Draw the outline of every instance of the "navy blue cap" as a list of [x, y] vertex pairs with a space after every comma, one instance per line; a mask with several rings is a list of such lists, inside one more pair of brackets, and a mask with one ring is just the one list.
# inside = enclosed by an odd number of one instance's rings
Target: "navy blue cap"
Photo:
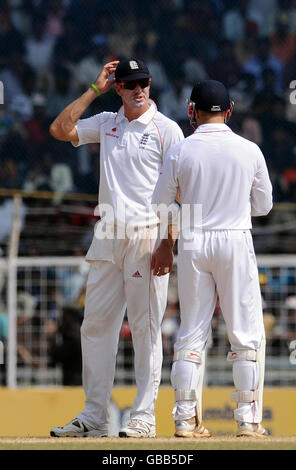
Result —
[[151, 76], [147, 66], [144, 62], [138, 59], [132, 59], [128, 60], [124, 60], [120, 61], [116, 68], [115, 72], [115, 76], [116, 82], [128, 81], [145, 78], [150, 78]]
[[226, 88], [221, 82], [214, 80], [204, 80], [197, 83], [192, 90], [190, 100], [195, 103], [195, 109], [204, 111], [213, 112], [225, 111], [229, 109], [231, 105], [231, 103], [228, 92]]

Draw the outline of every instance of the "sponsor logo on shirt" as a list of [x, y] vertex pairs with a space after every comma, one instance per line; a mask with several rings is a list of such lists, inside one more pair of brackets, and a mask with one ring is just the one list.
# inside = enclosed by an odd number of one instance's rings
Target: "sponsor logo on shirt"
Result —
[[[119, 137], [119, 136], [115, 134], [110, 132], [106, 132], [105, 135], [108, 136], [113, 137], [118, 139]], [[116, 131], [116, 128], [113, 128], [112, 131]]]

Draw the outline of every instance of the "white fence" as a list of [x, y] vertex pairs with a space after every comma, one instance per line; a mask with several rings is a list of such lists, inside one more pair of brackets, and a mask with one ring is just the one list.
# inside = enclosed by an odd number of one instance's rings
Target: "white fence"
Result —
[[[0, 341], [5, 344], [4, 365], [0, 366], [2, 384], [6, 383], [11, 388], [26, 385], [79, 385], [81, 381], [80, 326], [82, 320], [85, 286], [89, 265], [80, 257], [13, 257], [7, 260], [0, 260], [0, 293], [6, 293], [0, 311]], [[259, 270], [264, 310], [264, 319], [267, 338], [266, 385], [295, 385], [295, 365], [291, 359], [291, 344], [296, 338], [296, 256], [287, 255], [269, 256], [262, 255], [257, 257]], [[217, 307], [212, 324], [212, 333], [208, 348], [206, 381], [207, 385], [232, 385], [232, 366], [225, 361], [229, 346], [223, 319]], [[178, 302], [176, 288], [176, 273], [171, 274], [168, 305], [163, 326], [164, 358], [162, 384], [168, 384], [169, 380], [174, 338], [178, 324]], [[115, 384], [134, 384], [132, 343], [127, 322], [124, 322], [120, 337]]]

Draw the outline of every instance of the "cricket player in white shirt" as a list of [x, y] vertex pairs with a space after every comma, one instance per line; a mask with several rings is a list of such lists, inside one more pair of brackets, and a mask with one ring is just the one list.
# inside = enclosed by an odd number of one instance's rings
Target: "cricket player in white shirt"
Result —
[[[177, 437], [208, 437], [212, 434], [202, 425], [200, 406], [202, 385], [200, 381], [203, 370], [202, 359], [210, 329], [213, 314], [218, 294], [231, 348], [227, 359], [233, 362], [233, 378], [236, 391], [232, 393], [232, 399], [238, 403], [233, 415], [238, 424], [237, 436], [267, 437], [267, 432], [261, 424], [265, 355], [265, 337], [258, 272], [251, 233], [251, 216], [262, 216], [268, 214], [272, 207], [272, 188], [264, 158], [258, 146], [234, 133], [224, 122], [230, 117], [233, 105], [223, 84], [214, 80], [206, 80], [199, 83], [193, 88], [188, 107], [188, 113], [192, 122], [197, 124], [195, 132], [172, 148], [165, 157], [162, 171], [156, 186], [152, 200], [154, 204], [171, 204], [179, 186], [181, 203], [181, 219], [178, 249], [178, 283], [181, 317], [181, 321], [174, 349], [174, 359], [171, 375], [172, 384], [175, 390], [175, 407], [173, 411]], [[173, 238], [163, 241], [154, 255], [153, 264], [154, 272], [161, 276], [167, 266], [171, 266]], [[191, 210], [189, 217], [182, 217], [189, 206]]]
[[[97, 224], [92, 243], [86, 256], [91, 265], [87, 283], [84, 318], [81, 330], [83, 369], [83, 384], [86, 397], [85, 408], [74, 420], [62, 427], [56, 427], [51, 430], [51, 436], [68, 437], [107, 436], [109, 423], [108, 408], [114, 379], [116, 358], [120, 330], [126, 309], [133, 342], [135, 375], [138, 392], [132, 409], [129, 424], [118, 433], [122, 437], [155, 437], [155, 403], [161, 376], [162, 356], [161, 324], [167, 300], [168, 275], [162, 277], [154, 276], [151, 269], [151, 258], [158, 242], [158, 220], [151, 206], [151, 200], [164, 155], [171, 146], [185, 137], [177, 124], [160, 113], [153, 101], [149, 99], [151, 76], [145, 63], [137, 59], [107, 62], [96, 80], [82, 96], [65, 108], [51, 125], [50, 132], [57, 139], [71, 142], [75, 146], [91, 143], [100, 143], [100, 167], [99, 212], [101, 219]], [[85, 119], [79, 119], [95, 98], [108, 91], [114, 85], [124, 104], [117, 113], [104, 112]]]

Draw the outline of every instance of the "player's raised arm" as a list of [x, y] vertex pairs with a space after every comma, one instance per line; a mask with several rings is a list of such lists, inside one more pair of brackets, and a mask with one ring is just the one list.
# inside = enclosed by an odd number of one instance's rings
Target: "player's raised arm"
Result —
[[114, 72], [119, 62], [117, 61], [106, 63], [93, 85], [77, 99], [66, 107], [57, 117], [50, 126], [50, 134], [55, 138], [62, 141], [74, 142], [78, 142], [79, 140], [77, 131], [75, 127], [77, 122], [81, 116], [98, 95], [105, 93], [109, 90], [114, 83], [116, 79], [110, 79], [110, 77]]

